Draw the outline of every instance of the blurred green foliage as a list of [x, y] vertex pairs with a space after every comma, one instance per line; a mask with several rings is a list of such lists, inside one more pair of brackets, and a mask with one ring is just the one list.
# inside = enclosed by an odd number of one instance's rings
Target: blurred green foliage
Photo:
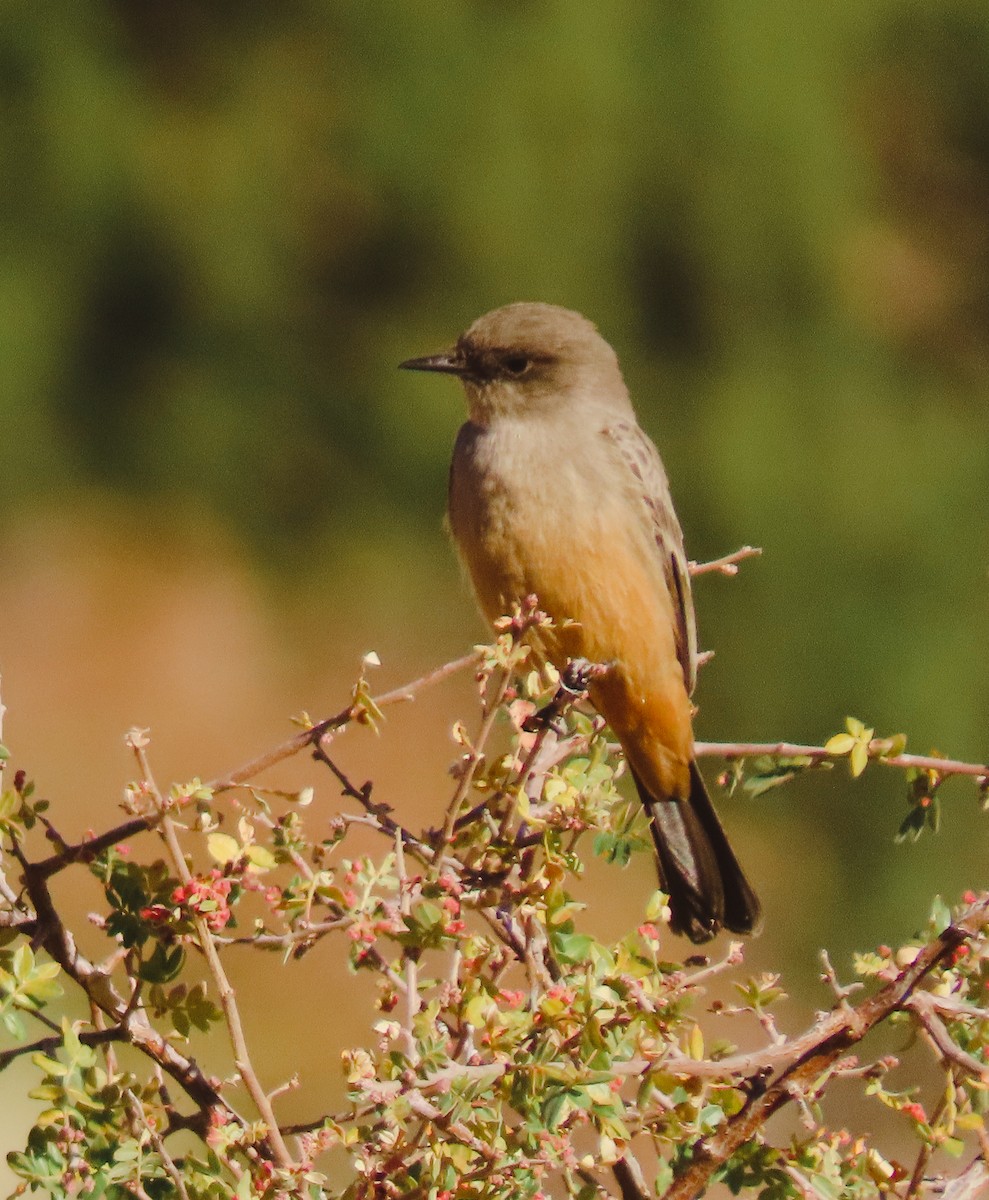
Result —
[[[95, 0], [7, 1], [0, 33], [0, 347], [0, 521], [98, 489], [190, 519], [205, 511], [232, 525], [275, 579], [332, 578], [340, 592], [421, 573], [437, 607], [463, 606], [465, 636], [473, 629], [438, 533], [449, 447], [461, 412], [457, 391], [397, 374], [399, 359], [442, 347], [483, 310], [514, 299], [546, 299], [586, 311], [619, 350], [643, 421], [664, 451], [692, 555], [702, 559], [752, 541], [767, 552], [735, 580], [698, 583], [702, 640], [719, 651], [701, 683], [703, 737], [824, 739], [853, 711], [884, 732], [907, 729], [912, 748], [985, 758], [989, 687], [982, 657], [986, 633], [989, 323], [989, 9], [974, 0], [838, 0], [828, 5], [694, 1], [573, 6], [555, 0], [363, 0]], [[776, 840], [812, 845], [821, 868], [796, 906], [830, 939], [896, 938], [922, 921], [933, 888], [955, 897], [982, 862], [962, 787], [941, 839], [910, 850], [890, 844], [904, 807], [894, 779], [848, 791], [844, 781], [801, 781], [727, 818], [760, 826], [766, 877]], [[882, 929], [875, 916], [893, 904], [901, 926]], [[429, 640], [428, 621], [407, 629], [407, 640]]]

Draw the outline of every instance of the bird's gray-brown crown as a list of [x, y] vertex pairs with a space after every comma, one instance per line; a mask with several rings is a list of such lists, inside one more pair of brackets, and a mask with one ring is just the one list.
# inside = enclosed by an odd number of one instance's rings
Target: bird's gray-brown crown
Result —
[[628, 407], [627, 394], [614, 351], [589, 320], [577, 312], [545, 303], [519, 302], [492, 311], [474, 321], [451, 349], [440, 354], [403, 361], [402, 368], [453, 374], [462, 379], [473, 420], [484, 423], [499, 415], [516, 415], [583, 403], [620, 411]]

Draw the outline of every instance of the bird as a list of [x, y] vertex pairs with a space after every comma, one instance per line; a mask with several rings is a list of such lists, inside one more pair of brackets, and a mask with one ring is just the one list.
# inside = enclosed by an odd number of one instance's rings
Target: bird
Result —
[[475, 320], [448, 351], [401, 362], [401, 368], [457, 376], [466, 395], [467, 417], [457, 436], [448, 477], [448, 523], [483, 614], [492, 625], [532, 594], [553, 624], [534, 638], [536, 653], [561, 670], [578, 657], [607, 667], [588, 682], [588, 697], [618, 739], [649, 821], [661, 884], [669, 899], [671, 929], [697, 943], [707, 942], [722, 929], [749, 935], [761, 928], [760, 903], [742, 871], [709, 796], [694, 755], [692, 695], [697, 673], [697, 640], [687, 557], [660, 454], [638, 423], [614, 350], [588, 318], [565, 308], [537, 301], [503, 305]]

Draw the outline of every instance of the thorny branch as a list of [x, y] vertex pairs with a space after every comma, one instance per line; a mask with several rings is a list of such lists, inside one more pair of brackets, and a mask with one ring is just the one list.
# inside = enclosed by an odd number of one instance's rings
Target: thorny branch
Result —
[[183, 1089], [199, 1110], [198, 1120], [188, 1122], [189, 1126], [204, 1131], [212, 1112], [222, 1113], [226, 1121], [246, 1125], [244, 1121], [221, 1095], [216, 1084], [205, 1075], [195, 1061], [181, 1054], [170, 1041], [162, 1037], [152, 1026], [143, 1005], [122, 997], [108, 974], [92, 963], [79, 951], [73, 936], [63, 923], [49, 891], [46, 874], [38, 871], [16, 847], [14, 851], [21, 863], [25, 888], [36, 914], [34, 940], [83, 991], [91, 1002], [107, 1015], [122, 1035], [121, 1040], [129, 1042], [153, 1061]]
[[[762, 743], [696, 742], [694, 748], [697, 757], [714, 757], [729, 760], [763, 756], [773, 758], [807, 758], [817, 762], [834, 761], [844, 755], [839, 755], [823, 746], [781, 742]], [[889, 767], [933, 772], [940, 776], [963, 775], [989, 782], [989, 764], [967, 762], [953, 759], [904, 753], [890, 753], [890, 739], [872, 738], [867, 745], [868, 758]]]
[[[334, 715], [323, 719], [298, 734], [229, 773], [212, 781], [209, 785], [216, 794], [250, 781], [272, 766], [312, 747], [319, 746], [354, 720], [361, 720], [366, 710], [361, 703], [352, 703]], [[412, 700], [423, 690], [476, 663], [479, 657], [479, 651], [473, 651], [434, 670], [401, 687], [394, 689], [374, 698], [373, 704], [380, 709]]]
[[[219, 1114], [220, 1121], [248, 1128], [245, 1120], [221, 1095], [218, 1082], [208, 1078], [194, 1060], [179, 1052], [173, 1043], [154, 1029], [137, 989], [129, 998], [120, 994], [108, 970], [89, 961], [78, 949], [74, 937], [63, 922], [49, 889], [49, 879], [72, 866], [90, 864], [107, 850], [143, 832], [161, 828], [180, 878], [190, 878], [171, 815], [178, 807], [164, 799], [142, 761], [142, 772], [156, 801], [154, 810], [130, 818], [109, 830], [72, 845], [59, 838], [57, 851], [32, 863], [16, 842], [11, 850], [21, 865], [24, 899], [3, 885], [2, 896], [7, 908], [0, 915], [0, 926], [30, 935], [35, 946], [41, 946], [111, 1022], [110, 1028], [80, 1035], [83, 1043], [129, 1042], [148, 1057], [183, 1089], [199, 1110], [194, 1117], [177, 1117], [177, 1127], [195, 1129], [204, 1136], [212, 1114]], [[269, 1136], [258, 1141], [256, 1150], [286, 1164], [291, 1161], [267, 1098], [254, 1074], [232, 991], [218, 958], [210, 931], [200, 922], [199, 940], [210, 963], [231, 1028], [239, 1070], [269, 1128]], [[320, 750], [328, 735], [361, 718], [361, 707], [354, 703], [217, 781], [215, 790], [222, 791], [246, 782], [263, 769], [313, 746]], [[420, 691], [477, 662], [476, 651], [374, 699], [378, 709], [413, 699]], [[55, 1037], [2, 1054], [0, 1070], [25, 1053], [46, 1050], [61, 1041]]]
[[[198, 914], [194, 918], [198, 943], [216, 985], [230, 1038], [237, 1070], [259, 1114], [266, 1125], [275, 1161], [281, 1166], [289, 1167], [292, 1160], [281, 1134], [269, 1097], [261, 1085], [249, 1051], [234, 990], [222, 965], [211, 931], [205, 918]], [[140, 731], [132, 731], [128, 738], [141, 772], [141, 777], [162, 817], [161, 827], [173, 868], [182, 882], [188, 884], [192, 877], [180, 844], [174, 821], [168, 814], [168, 805], [152, 774], [146, 751], [147, 741]]]
[[[979, 939], [989, 919], [989, 896], [973, 904], [872, 995], [853, 1006], [848, 997], [860, 985], [842, 986], [825, 954], [823, 978], [834, 992], [834, 1006], [803, 1033], [784, 1037], [766, 1020], [770, 1043], [754, 1051], [709, 1058], [686, 1052], [676, 1038], [608, 1067], [615, 1085], [639, 1083], [661, 1073], [703, 1088], [720, 1083], [745, 1093], [743, 1107], [692, 1146], [691, 1159], [664, 1194], [665, 1200], [698, 1197], [741, 1147], [759, 1138], [769, 1117], [789, 1104], [807, 1107], [836, 1073], [876, 1078], [889, 1063], [859, 1064], [850, 1054], [871, 1030], [897, 1012], [908, 1016], [923, 1033], [946, 1073], [989, 1084], [989, 1066], [959, 1045], [948, 1025], [966, 1021], [989, 1022], [989, 1011], [963, 1000], [921, 988], [930, 975]], [[405, 854], [427, 867], [425, 884], [435, 885], [441, 871], [450, 876], [478, 923], [495, 935], [501, 957], [490, 965], [493, 995], [507, 967], [525, 976], [531, 1008], [556, 988], [564, 974], [543, 922], [529, 903], [531, 851], [540, 841], [512, 809], [493, 822], [499, 845], [516, 858], [511, 871], [492, 874], [458, 859], [462, 836], [506, 796], [505, 790], [488, 793], [485, 802], [463, 811], [508, 685], [508, 671], [488, 670], [486, 703], [478, 735], [468, 747], [441, 831], [416, 835], [371, 797], [371, 784], [356, 785], [328, 752], [328, 744], [347, 724], [367, 719], [369, 709], [410, 700], [424, 688], [482, 660], [477, 651], [375, 699], [357, 697], [346, 707], [210, 784], [214, 794], [242, 787], [267, 768], [306, 750], [335, 775], [345, 796], [361, 805], [362, 814], [338, 817], [342, 828], [363, 824], [391, 841], [398, 884], [397, 915], [410, 924], [425, 881], [409, 872]], [[89, 863], [125, 838], [158, 828], [180, 881], [191, 880], [173, 816], [181, 802], [166, 800], [152, 777], [141, 743], [131, 741], [154, 809], [75, 845], [63, 843], [48, 827], [56, 852], [32, 863], [16, 841], [13, 846], [31, 908], [5, 886], [0, 924], [29, 935], [80, 986], [111, 1026], [79, 1034], [84, 1045], [130, 1042], [181, 1087], [199, 1111], [175, 1122], [204, 1135], [212, 1115], [246, 1130], [248, 1125], [221, 1094], [221, 1087], [152, 1027], [138, 987], [125, 997], [106, 966], [96, 966], [81, 955], [48, 890], [50, 878], [73, 865]], [[518, 1065], [509, 1057], [486, 1062], [477, 1051], [479, 1030], [462, 1024], [449, 1066], [433, 1069], [418, 1051], [416, 1025], [424, 1006], [418, 948], [407, 943], [393, 966], [372, 944], [361, 962], [379, 974], [400, 1002], [399, 1041], [407, 1066], [399, 1078], [358, 1080], [353, 1091], [367, 1093], [369, 1112], [382, 1097], [401, 1096], [419, 1122], [419, 1141], [438, 1131], [473, 1154], [480, 1164], [464, 1172], [461, 1183], [482, 1179], [497, 1167], [497, 1155], [466, 1118], [451, 1117], [443, 1101], [454, 1084], [493, 1085], [502, 1078], [531, 1072], [530, 1091], [542, 1076], [539, 1064]], [[266, 931], [235, 939], [216, 934], [202, 917], [194, 918], [197, 939], [219, 993], [239, 1072], [267, 1129], [250, 1152], [286, 1168], [295, 1167], [270, 1102], [253, 1068], [233, 991], [219, 958], [218, 947], [232, 942], [297, 947], [354, 923], [340, 900], [327, 901], [329, 920], [313, 921], [308, 907], [283, 935]], [[529, 798], [534, 821], [550, 771], [593, 739], [565, 734], [560, 722], [583, 691], [566, 677], [556, 698], [526, 729], [536, 735], [514, 763], [511, 787]], [[989, 766], [891, 751], [889, 739], [871, 739], [867, 755], [890, 766], [989, 780]], [[826, 761], [837, 756], [825, 747], [778, 743], [697, 743], [697, 755], [731, 759], [761, 755]], [[631, 1148], [617, 1143], [620, 1154], [608, 1160], [621, 1200], [641, 1200], [653, 1193]], [[732, 942], [723, 961], [667, 975], [667, 998], [698, 992], [712, 975], [740, 963], [741, 946]], [[976, 1196], [989, 1179], [981, 1154], [959, 1177], [941, 1189], [945, 1197]], [[658, 1094], [651, 1110], [621, 1103], [632, 1136], [647, 1133], [673, 1102]], [[748, 546], [712, 563], [691, 566], [692, 573], [735, 573], [739, 562], [760, 552]], [[58, 1034], [0, 1054], [0, 1070], [22, 1054], [52, 1052], [61, 1042]], [[596, 1075], [579, 1059], [575, 1041], [568, 1064], [570, 1085]], [[520, 641], [538, 617], [534, 603], [515, 617], [512, 636]], [[791, 1164], [785, 1172], [801, 1194], [816, 1194], [812, 1180]], [[148, 1131], [174, 1183], [182, 1168], [171, 1160], [158, 1132]], [[446, 986], [453, 992], [463, 983], [461, 951], [457, 948]], [[574, 1174], [607, 1195], [597, 1172], [582, 1160]], [[928, 1158], [921, 1156], [904, 1196], [919, 1194]], [[289, 856], [314, 889], [316, 872], [294, 850]], [[319, 1130], [318, 1120], [292, 1128], [300, 1136]]]
[[916, 958], [878, 992], [852, 1008], [841, 1002], [807, 1033], [789, 1043], [781, 1059], [772, 1063], [773, 1073], [767, 1080], [761, 1072], [743, 1108], [706, 1142], [694, 1147], [694, 1160], [665, 1193], [662, 1200], [693, 1200], [704, 1192], [716, 1171], [745, 1143], [755, 1136], [773, 1114], [800, 1095], [813, 1094], [816, 1083], [875, 1027], [895, 1012], [917, 1007], [917, 985], [969, 940], [980, 935], [989, 920], [989, 897], [984, 898], [918, 953]]
[[[265, 770], [276, 764], [312, 748], [320, 749], [328, 738], [354, 721], [360, 720], [364, 709], [361, 705], [351, 704], [333, 716], [325, 718], [238, 768], [206, 784], [214, 793], [221, 793], [249, 782]], [[90, 863], [107, 849], [138, 834], [156, 828], [165, 817], [162, 811], [157, 810], [126, 821], [99, 835], [88, 838], [77, 844], [66, 844], [55, 853], [35, 865], [38, 875], [47, 878], [72, 865]], [[449, 662], [404, 685], [374, 697], [373, 702], [376, 708], [385, 709], [396, 704], [414, 700], [419, 693], [477, 662], [479, 658], [479, 650]]]

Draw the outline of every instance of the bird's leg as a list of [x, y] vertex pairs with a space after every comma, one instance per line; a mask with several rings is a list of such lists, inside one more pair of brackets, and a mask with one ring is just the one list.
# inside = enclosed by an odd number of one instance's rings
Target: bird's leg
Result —
[[573, 705], [586, 697], [591, 682], [607, 673], [611, 668], [611, 664], [593, 663], [584, 657], [569, 660], [560, 677], [559, 687], [550, 702], [527, 718], [522, 727], [525, 732], [536, 733], [547, 727], [559, 736], [565, 735], [566, 729], [563, 720], [564, 715]]

